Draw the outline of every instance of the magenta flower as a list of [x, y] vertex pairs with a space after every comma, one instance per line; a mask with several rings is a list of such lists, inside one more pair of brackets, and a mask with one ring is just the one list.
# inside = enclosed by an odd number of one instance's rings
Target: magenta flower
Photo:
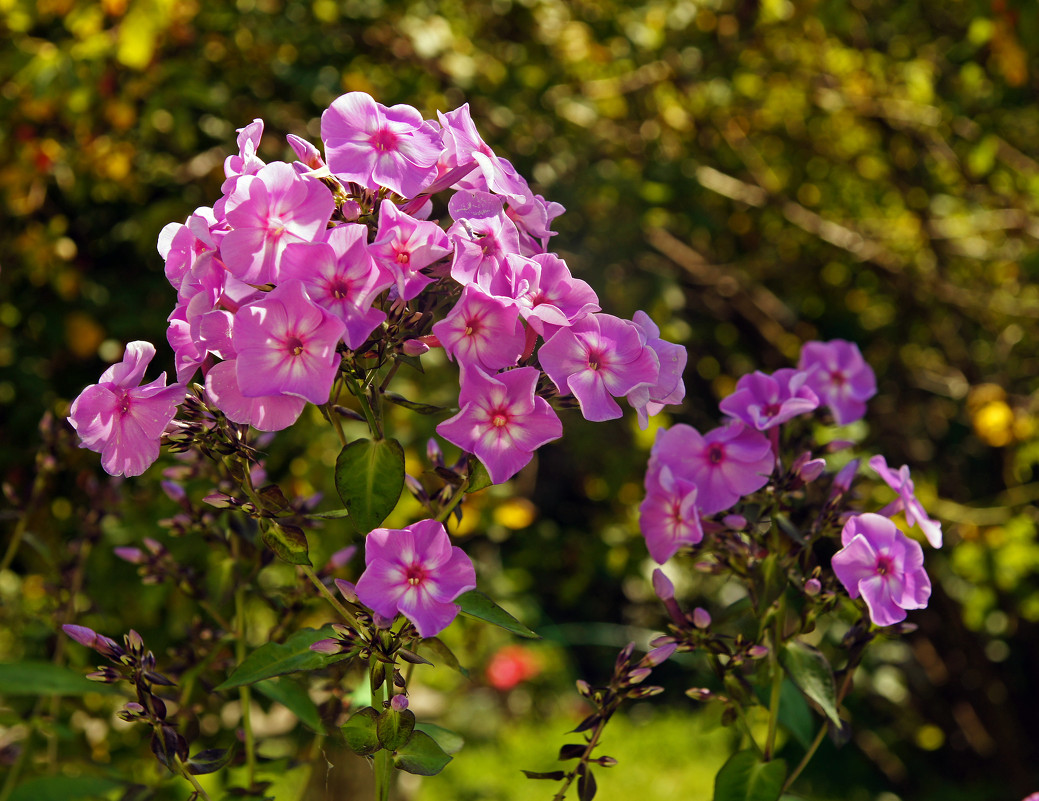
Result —
[[926, 607], [931, 591], [931, 583], [923, 567], [923, 552], [920, 544], [907, 537], [887, 518], [877, 514], [867, 513], [849, 518], [842, 531], [842, 543], [844, 547], [832, 557], [832, 568], [852, 599], [861, 594], [867, 605], [871, 619], [877, 626], [887, 626], [905, 620], [907, 609], [917, 609]]
[[399, 296], [406, 301], [416, 297], [433, 279], [419, 272], [437, 261], [451, 255], [452, 249], [446, 233], [432, 221], [418, 220], [402, 211], [392, 202], [382, 201], [379, 211], [379, 224], [377, 236], [369, 247], [369, 251], [378, 264], [394, 278]]
[[289, 427], [298, 419], [307, 402], [301, 397], [282, 394], [254, 397], [245, 397], [239, 389], [235, 358], [219, 363], [210, 368], [205, 377], [205, 389], [207, 397], [233, 422], [252, 426], [261, 431], [278, 431]]
[[673, 405], [681, 403], [685, 395], [683, 376], [687, 361], [687, 353], [684, 347], [661, 339], [659, 329], [647, 313], [640, 310], [633, 317], [633, 322], [642, 330], [646, 343], [656, 354], [660, 367], [655, 384], [640, 385], [626, 395], [629, 403], [636, 410], [640, 427], [644, 430], [648, 427], [648, 418], [657, 414], [667, 405]]
[[385, 187], [405, 198], [415, 197], [437, 174], [437, 163], [443, 149], [441, 136], [433, 123], [426, 123], [416, 109], [406, 105], [397, 105], [387, 108], [363, 92], [351, 92], [336, 99], [321, 116], [321, 133], [330, 170], [342, 179], [360, 184], [370, 190]]
[[340, 363], [336, 348], [346, 329], [343, 322], [311, 300], [299, 280], [292, 280], [280, 285], [262, 299], [242, 307], [234, 318], [233, 341], [237, 353], [236, 374], [241, 394], [247, 398], [275, 395], [292, 395], [317, 404], [326, 403]]
[[665, 466], [670, 468], [676, 476], [692, 481], [698, 488], [698, 504], [701, 514], [710, 515], [730, 508], [742, 497], [764, 486], [774, 467], [774, 459], [769, 441], [759, 433], [737, 421], [715, 429], [703, 435], [689, 425], [679, 424], [658, 432], [653, 448], [649, 467], [651, 474]]
[[827, 342], [808, 342], [803, 347], [797, 368], [808, 373], [807, 385], [820, 398], [820, 403], [829, 407], [838, 425], [844, 425], [860, 419], [865, 415], [866, 402], [876, 394], [876, 380], [873, 371], [863, 358], [856, 344], [838, 339]]
[[224, 234], [219, 243], [222, 257], [232, 275], [249, 284], [264, 284], [278, 281], [285, 248], [289, 243], [315, 241], [322, 237], [335, 205], [331, 192], [317, 179], [300, 176], [290, 164], [275, 162], [260, 169], [256, 174], [240, 176], [226, 202], [225, 216], [232, 229]]
[[742, 376], [737, 383], [736, 390], [718, 404], [721, 411], [760, 431], [765, 431], [776, 427], [797, 416], [811, 412], [819, 406], [819, 398], [806, 384], [808, 373], [784, 367], [771, 375], [758, 371]]
[[148, 365], [156, 353], [154, 346], [145, 340], [128, 343], [121, 362], [110, 367], [100, 377], [99, 383], [85, 388], [72, 403], [68, 420], [80, 437], [81, 446], [100, 453], [104, 470], [112, 475], [136, 476], [141, 474], [158, 458], [162, 433], [175, 415], [177, 407], [184, 397], [186, 389], [178, 383], [167, 387], [165, 372], [151, 383], [138, 387]]
[[574, 323], [572, 327], [559, 329], [540, 349], [539, 356], [542, 367], [563, 394], [572, 393], [578, 400], [584, 417], [590, 421], [602, 421], [621, 417], [623, 411], [612, 397], [626, 395], [641, 384], [653, 385], [658, 380], [659, 362], [653, 350], [644, 346], [641, 332], [635, 324], [606, 314], [590, 314]]
[[365, 548], [365, 570], [356, 584], [356, 593], [359, 600], [379, 615], [391, 619], [399, 612], [412, 622], [423, 638], [433, 637], [449, 625], [459, 611], [459, 606], [451, 602], [461, 594], [476, 588], [475, 569], [469, 557], [458, 546], [452, 546], [444, 526], [438, 521], [426, 519], [400, 530], [377, 528], [367, 536]]
[[253, 175], [266, 165], [257, 155], [258, 148], [262, 137], [264, 123], [262, 119], [256, 118], [253, 122], [242, 128], [237, 129], [237, 143], [239, 147], [239, 155], [232, 155], [227, 157], [224, 162], [224, 173], [227, 178], [232, 178], [243, 175]]
[[884, 515], [892, 514], [903, 511], [909, 525], [919, 525], [932, 547], [941, 548], [943, 539], [942, 531], [940, 522], [931, 519], [915, 496], [915, 488], [910, 476], [909, 466], [904, 465], [896, 472], [887, 466], [886, 459], [881, 455], [875, 455], [869, 461], [869, 466], [898, 494], [898, 498], [880, 513]]
[[348, 347], [355, 350], [361, 346], [376, 327], [386, 319], [386, 314], [371, 305], [380, 292], [392, 284], [392, 275], [377, 266], [368, 251], [366, 226], [347, 222], [328, 231], [326, 242], [290, 244], [286, 249], [283, 262], [282, 275], [283, 280], [298, 279], [302, 281], [309, 297], [343, 322], [346, 327], [345, 341]]
[[437, 432], [450, 442], [476, 455], [485, 466], [493, 482], [497, 484], [509, 479], [530, 462], [534, 451], [542, 445], [562, 435], [562, 424], [546, 400], [534, 394], [540, 373], [535, 367], [522, 367], [490, 377], [476, 368], [463, 370], [459, 402], [462, 411], [437, 426]]
[[518, 309], [502, 300], [486, 295], [473, 284], [464, 288], [460, 299], [444, 319], [433, 325], [432, 331], [450, 357], [455, 358], [462, 364], [477, 365], [490, 372], [515, 365], [519, 360], [524, 348], [525, 336]]
[[664, 466], [658, 471], [647, 473], [646, 480], [647, 495], [639, 507], [639, 524], [650, 554], [656, 562], [663, 564], [684, 545], [695, 545], [703, 539], [703, 531], [697, 506], [698, 489], [692, 481], [674, 476], [670, 468]]

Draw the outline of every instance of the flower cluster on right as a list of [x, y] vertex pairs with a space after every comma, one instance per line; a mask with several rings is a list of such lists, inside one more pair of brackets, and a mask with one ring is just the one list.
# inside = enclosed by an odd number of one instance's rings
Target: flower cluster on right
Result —
[[[810, 414], [840, 426], [863, 418], [867, 402], [876, 392], [876, 377], [855, 344], [842, 340], [806, 343], [796, 369], [781, 369], [772, 374], [756, 372], [740, 377], [734, 392], [719, 403], [728, 420], [705, 434], [684, 423], [658, 430], [645, 477], [646, 496], [640, 507], [640, 526], [652, 559], [662, 565], [681, 550], [699, 546], [706, 536], [745, 538], [750, 526], [745, 516], [734, 512], [738, 502], [754, 500], [757, 511], [766, 505], [786, 515], [785, 497], [803, 494], [806, 487], [827, 475], [827, 460], [802, 448], [801, 441], [785, 442], [783, 426]], [[904, 621], [907, 610], [926, 607], [932, 587], [923, 566], [923, 548], [896, 526], [891, 517], [902, 512], [908, 526], [918, 526], [932, 547], [942, 547], [941, 524], [929, 517], [916, 497], [908, 466], [893, 471], [881, 455], [870, 458], [868, 465], [896, 494], [895, 500], [876, 512], [853, 511], [843, 503], [852, 497], [851, 486], [860, 465], [854, 458], [830, 476], [829, 494], [823, 503], [792, 537], [791, 546], [809, 552], [813, 543], [840, 527], [840, 547], [830, 560], [832, 571], [851, 599], [863, 598], [872, 622], [881, 627]], [[784, 466], [781, 446], [793, 444], [797, 455]], [[824, 447], [831, 453], [851, 443], [835, 441]], [[812, 575], [803, 580], [809, 591], [819, 584]]]

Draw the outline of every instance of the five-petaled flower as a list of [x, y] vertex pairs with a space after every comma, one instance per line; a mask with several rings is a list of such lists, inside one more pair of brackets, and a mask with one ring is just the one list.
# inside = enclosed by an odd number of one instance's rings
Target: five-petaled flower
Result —
[[906, 537], [891, 520], [878, 514], [866, 513], [849, 518], [841, 533], [843, 548], [832, 557], [833, 570], [851, 598], [863, 597], [872, 620], [876, 625], [887, 626], [905, 620], [907, 609], [917, 609], [926, 607], [931, 591], [931, 583], [923, 567], [923, 552], [919, 543]]
[[149, 342], [136, 341], [128, 343], [121, 362], [110, 367], [101, 376], [98, 384], [88, 386], [72, 403], [68, 419], [80, 438], [82, 447], [101, 453], [103, 468], [111, 475], [135, 476], [142, 474], [159, 456], [159, 440], [185, 394], [184, 385], [176, 384], [167, 387], [165, 372], [152, 382], [138, 387], [148, 365], [155, 354], [155, 347]]
[[452, 546], [444, 525], [435, 520], [426, 519], [400, 530], [381, 528], [373, 530], [366, 539], [365, 554], [366, 569], [356, 584], [357, 598], [376, 613], [390, 619], [400, 612], [413, 623], [422, 638], [433, 637], [449, 625], [461, 608], [453, 602], [460, 594], [476, 588], [475, 569], [469, 557], [458, 546]]

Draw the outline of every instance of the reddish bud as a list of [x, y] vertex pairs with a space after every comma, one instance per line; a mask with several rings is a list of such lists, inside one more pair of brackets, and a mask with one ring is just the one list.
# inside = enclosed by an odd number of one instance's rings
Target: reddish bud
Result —
[[711, 623], [711, 617], [708, 611], [700, 607], [695, 607], [693, 614], [693, 622], [696, 627], [700, 629], [707, 629]]

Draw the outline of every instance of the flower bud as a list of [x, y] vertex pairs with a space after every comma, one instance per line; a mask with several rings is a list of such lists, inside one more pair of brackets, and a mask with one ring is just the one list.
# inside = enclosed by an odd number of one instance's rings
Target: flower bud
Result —
[[767, 657], [769, 653], [769, 649], [765, 646], [761, 645], [754, 645], [746, 652], [751, 659], [759, 659]]
[[414, 338], [405, 341], [401, 347], [404, 354], [413, 357], [420, 356], [430, 350], [429, 345], [422, 341], [421, 338]]
[[64, 633], [80, 644], [93, 649], [98, 635], [93, 630], [87, 627], [71, 624], [66, 624], [61, 627]]
[[808, 483], [818, 478], [825, 470], [826, 464], [823, 459], [811, 459], [798, 466], [795, 471], [798, 476], [803, 482]]
[[641, 661], [640, 664], [647, 667], [654, 667], [660, 664], [669, 658], [677, 649], [677, 644], [672, 642], [655, 648], [646, 654]]
[[357, 550], [356, 546], [352, 545], [336, 551], [330, 556], [328, 564], [329, 569], [338, 569], [344, 566], [350, 561]]
[[318, 653], [329, 655], [336, 655], [341, 653], [343, 644], [339, 639], [323, 639], [311, 644], [309, 649]]
[[860, 460], [854, 458], [840, 470], [836, 475], [833, 481], [831, 493], [831, 497], [838, 494], [847, 492], [850, 488], [856, 474]]
[[805, 594], [810, 597], [814, 597], [820, 593], [822, 586], [819, 579], [814, 577], [807, 580], [804, 585]]
[[145, 561], [144, 553], [139, 548], [133, 547], [117, 547], [112, 550], [116, 556], [132, 564], [140, 564]]
[[627, 673], [627, 680], [629, 684], [639, 684], [651, 675], [652, 671], [651, 667], [640, 667], [633, 669]]
[[709, 700], [713, 694], [711, 690], [707, 688], [690, 688], [685, 691], [685, 694], [694, 700], [701, 701]]
[[357, 603], [358, 599], [355, 585], [348, 581], [341, 579], [335, 579], [335, 585], [344, 598], [351, 603]]
[[667, 601], [674, 598], [674, 586], [670, 579], [665, 575], [661, 569], [658, 568], [653, 571], [652, 578], [653, 589], [658, 598], [663, 601]]
[[170, 499], [176, 502], [182, 502], [186, 497], [186, 491], [181, 485], [172, 481], [164, 480], [160, 482], [161, 488]]
[[397, 712], [402, 712], [408, 708], [408, 698], [402, 694], [396, 694], [391, 698], [390, 705], [393, 710]]
[[726, 527], [735, 531], [743, 531], [747, 526], [747, 521], [744, 516], [737, 514], [731, 514], [725, 516], [722, 521]]
[[708, 611], [700, 607], [696, 607], [693, 612], [693, 625], [700, 629], [707, 629], [711, 623], [711, 617]]

